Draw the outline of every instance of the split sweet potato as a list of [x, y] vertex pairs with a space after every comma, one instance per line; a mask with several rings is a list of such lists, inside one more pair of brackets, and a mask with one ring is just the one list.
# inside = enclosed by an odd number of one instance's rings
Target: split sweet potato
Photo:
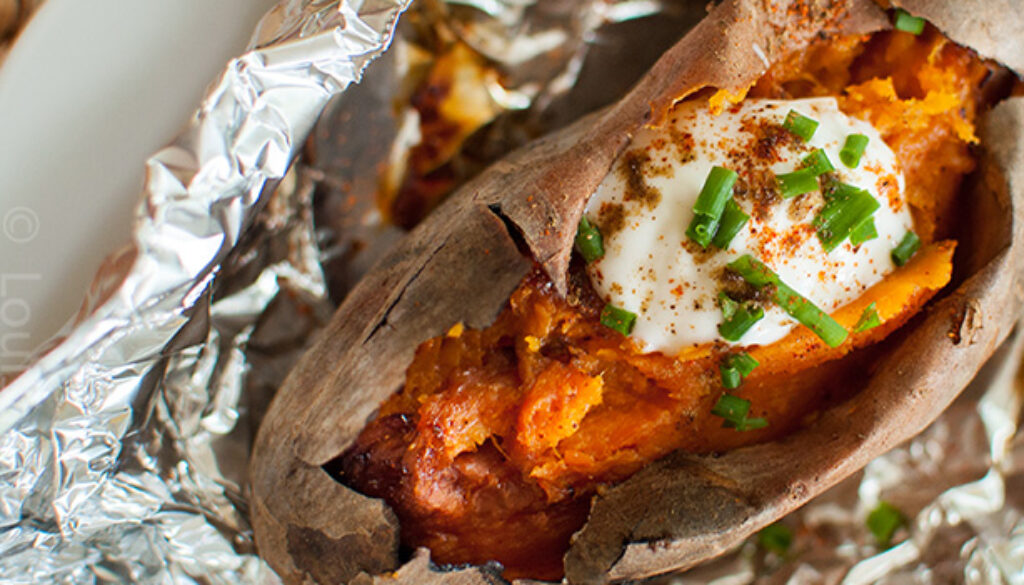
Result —
[[[418, 345], [460, 323], [480, 330], [490, 325], [535, 261], [563, 294], [572, 240], [584, 203], [640, 124], [657, 122], [674, 102], [708, 87], [726, 96], [745, 93], [770, 64], [824, 35], [869, 33], [889, 26], [885, 13], [870, 2], [760, 2], [739, 0], [723, 3], [666, 55], [624, 100], [510, 156], [470, 183], [419, 226], [354, 289], [314, 348], [302, 359], [281, 390], [261, 428], [252, 459], [253, 515], [260, 552], [288, 582], [385, 581], [376, 575], [398, 570], [397, 578], [409, 583], [490, 583], [500, 579], [492, 566], [438, 572], [421, 555], [400, 569], [397, 522], [385, 504], [349, 489], [332, 479], [323, 466], [345, 451], [381, 404], [405, 382], [405, 371]], [[852, 473], [871, 458], [923, 429], [956, 395], [1010, 330], [1018, 309], [1024, 234], [1018, 216], [1022, 191], [1024, 103], [1011, 98], [987, 113], [979, 128], [981, 167], [968, 187], [970, 206], [960, 216], [955, 289], [899, 331], [869, 370], [865, 388], [792, 433], [771, 442], [740, 448], [716, 458], [677, 453], [655, 462], [592, 500], [586, 525], [576, 535], [564, 563], [566, 578], [572, 583], [598, 583], [647, 576], [686, 567], [718, 553]], [[934, 247], [853, 304], [876, 302], [884, 330], [917, 313], [915, 299], [931, 275], [948, 270], [949, 249]], [[963, 44], [1014, 67], [1020, 65], [987, 36], [992, 29], [953, 21], [964, 2], [938, 2], [909, 7]], [[822, 356], [814, 338], [799, 330], [778, 344], [762, 348], [762, 364], [779, 364], [757, 372], [766, 388], [798, 359], [775, 359], [769, 352]], [[988, 16], [1003, 29], [1018, 15], [1013, 12]], [[522, 424], [547, 425], [556, 436], [559, 425], [526, 416]], [[587, 392], [563, 408], [586, 411]], [[849, 306], [836, 317], [855, 321], [862, 309]], [[975, 20], [991, 11], [975, 7]]]

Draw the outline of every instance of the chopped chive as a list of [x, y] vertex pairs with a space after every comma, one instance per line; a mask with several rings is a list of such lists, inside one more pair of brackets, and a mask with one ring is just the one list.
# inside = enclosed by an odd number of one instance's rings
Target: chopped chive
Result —
[[723, 394], [712, 409], [711, 413], [724, 419], [723, 427], [732, 428], [742, 432], [766, 427], [768, 423], [764, 418], [751, 419], [747, 417], [751, 405], [750, 401], [728, 394]]
[[721, 377], [723, 386], [728, 389], [733, 389], [738, 387], [741, 383], [743, 378], [749, 375], [759, 364], [755, 359], [745, 352], [741, 352], [727, 357], [720, 366]]
[[819, 124], [816, 120], [810, 118], [802, 115], [794, 110], [790, 110], [787, 115], [783, 124], [784, 128], [800, 138], [805, 142], [811, 140]]
[[740, 305], [723, 291], [718, 293], [718, 302], [723, 314], [723, 317], [727, 320], [733, 316]]
[[819, 239], [826, 252], [830, 252], [848, 238], [854, 230], [880, 207], [878, 201], [865, 190], [861, 189], [852, 190], [840, 187], [834, 191], [824, 207], [815, 218], [813, 222]]
[[775, 523], [765, 527], [758, 533], [757, 540], [759, 546], [766, 551], [774, 553], [780, 556], [785, 556], [792, 544], [794, 537], [792, 529], [785, 525], [780, 523]]
[[601, 258], [604, 254], [603, 241], [602, 235], [597, 227], [592, 225], [584, 215], [580, 220], [575, 240], [576, 248], [583, 257], [586, 262], [590, 263]]
[[858, 187], [849, 184], [834, 180], [828, 182], [823, 191], [826, 200], [839, 199], [847, 198], [862, 190]]
[[816, 190], [819, 186], [815, 170], [811, 168], [805, 168], [793, 172], [776, 175], [776, 182], [782, 198], [787, 199]]
[[891, 255], [894, 262], [897, 266], [901, 266], [905, 265], [920, 247], [921, 242], [918, 236], [912, 231], [908, 231], [901, 241], [892, 251]]
[[714, 166], [711, 170], [693, 207], [694, 213], [715, 217], [720, 216], [724, 210], [726, 203], [730, 197], [732, 188], [738, 176], [735, 171], [722, 167]]
[[861, 134], [852, 134], [847, 137], [839, 154], [841, 162], [847, 167], [852, 169], [857, 167], [869, 141], [868, 136]]
[[633, 313], [610, 304], [606, 304], [601, 313], [600, 320], [603, 325], [619, 332], [624, 335], [629, 335], [634, 328], [637, 316]]
[[802, 324], [810, 329], [830, 347], [836, 347], [840, 345], [846, 340], [848, 333], [846, 329], [825, 312], [784, 283], [779, 282], [776, 286], [775, 300], [784, 310]]
[[706, 248], [710, 243], [717, 231], [720, 219], [698, 214], [694, 217], [685, 233], [689, 238], [702, 246], [702, 248]]
[[736, 308], [732, 316], [726, 319], [718, 328], [722, 337], [729, 341], [735, 342], [739, 340], [750, 328], [764, 317], [764, 309], [755, 305], [750, 306], [742, 305]]
[[727, 361], [728, 365], [737, 369], [742, 376], [747, 377], [760, 363], [746, 352], [741, 352], [730, 355]]
[[905, 519], [902, 513], [894, 506], [882, 500], [869, 514], [866, 520], [866, 525], [874, 537], [878, 545], [883, 548], [888, 548], [891, 544], [892, 538], [897, 529], [904, 524]]
[[741, 373], [739, 372], [737, 368], [722, 364], [720, 367], [721, 378], [723, 387], [729, 389], [734, 389], [740, 386], [742, 379]]
[[704, 248], [710, 244], [718, 228], [721, 217], [725, 209], [727, 201], [731, 198], [732, 188], [738, 176], [736, 172], [723, 167], [715, 166], [711, 170], [693, 207], [694, 217], [686, 231], [687, 235]]
[[914, 35], [919, 35], [924, 31], [925, 19], [919, 17], [915, 17], [911, 15], [904, 10], [898, 9], [895, 14], [894, 29], [910, 33]]
[[735, 237], [748, 221], [750, 218], [731, 197], [727, 202], [720, 220], [719, 228], [712, 241], [713, 245], [721, 249], [726, 249], [731, 241]]
[[741, 276], [750, 284], [759, 288], [769, 284], [777, 284], [779, 281], [777, 274], [775, 273], [765, 265], [748, 254], [744, 254], [728, 264], [727, 267]]
[[804, 168], [812, 170], [816, 177], [833, 171], [835, 170], [827, 155], [821, 148], [813, 150], [810, 154], [803, 158]]
[[734, 427], [737, 431], [744, 432], [750, 430], [760, 429], [768, 426], [768, 423], [766, 419], [762, 417], [756, 418], [748, 418], [744, 420], [739, 424], [734, 425]]
[[781, 281], [776, 274], [764, 264], [747, 254], [740, 257], [728, 264], [728, 268], [739, 274], [750, 284], [757, 287], [762, 287], [770, 284], [774, 286], [773, 301], [799, 322], [810, 329], [831, 347], [836, 347], [846, 340], [848, 332], [837, 322], [810, 301]]
[[876, 228], [873, 218], [870, 217], [863, 221], [851, 232], [850, 237], [851, 244], [858, 246], [867, 241], [877, 238], [878, 234]]
[[723, 394], [711, 410], [712, 414], [724, 418], [727, 422], [732, 421], [738, 421], [746, 418], [751, 406], [750, 401], [740, 398], [730, 394]]
[[853, 333], [857, 333], [869, 330], [878, 326], [881, 324], [880, 318], [877, 312], [876, 303], [872, 302], [869, 306], [864, 309], [861, 316], [853, 329]]

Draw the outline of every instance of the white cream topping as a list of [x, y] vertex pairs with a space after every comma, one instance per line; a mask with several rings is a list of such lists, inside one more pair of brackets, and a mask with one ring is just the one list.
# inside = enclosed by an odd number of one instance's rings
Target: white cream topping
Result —
[[[641, 130], [588, 202], [584, 215], [602, 230], [606, 255], [588, 266], [591, 282], [604, 301], [638, 315], [631, 337], [645, 350], [674, 354], [691, 346], [722, 339], [717, 329], [724, 319], [716, 301], [724, 265], [744, 254], [750, 254], [774, 270], [782, 281], [829, 313], [853, 300], [895, 268], [890, 253], [913, 224], [903, 199], [904, 181], [894, 154], [869, 123], [848, 117], [840, 111], [833, 97], [784, 101], [749, 99], [717, 116], [710, 113], [705, 102], [680, 103], [664, 127]], [[837, 180], [868, 190], [881, 204], [873, 216], [878, 237], [855, 247], [848, 240], [826, 254], [811, 224], [825, 202], [820, 190], [783, 201], [774, 190], [774, 175], [799, 170], [803, 156], [820, 147], [834, 166]], [[684, 234], [694, 215], [691, 209], [712, 167], [718, 165], [737, 171], [740, 177], [733, 191], [736, 202], [751, 218], [724, 251], [710, 246], [704, 252]], [[765, 316], [738, 341], [736, 345], [767, 344], [782, 338], [798, 323], [775, 305], [766, 309]], [[811, 140], [806, 144], [780, 127], [791, 109], [820, 122]], [[840, 160], [839, 153], [850, 134], [865, 134], [870, 140], [857, 168], [849, 169]]]

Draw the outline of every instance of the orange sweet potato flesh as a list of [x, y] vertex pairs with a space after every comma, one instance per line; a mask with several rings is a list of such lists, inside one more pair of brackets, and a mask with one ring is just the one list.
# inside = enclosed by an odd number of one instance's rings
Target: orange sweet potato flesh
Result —
[[710, 410], [723, 392], [718, 367], [729, 347], [707, 346], [678, 357], [640, 353], [628, 339], [598, 323], [601, 304], [577, 266], [570, 274], [569, 296], [562, 298], [539, 269], [525, 279], [493, 326], [480, 330], [456, 330], [420, 345], [402, 390], [388, 400], [339, 463], [343, 481], [367, 495], [384, 498], [400, 517], [405, 545], [430, 547], [435, 562], [448, 563], [502, 562], [508, 577], [559, 578], [569, 537], [586, 519], [590, 496], [603, 486], [623, 480], [647, 464], [676, 450], [698, 453], [718, 452], [782, 436], [826, 404], [856, 391], [857, 372], [870, 357], [870, 347], [910, 319], [950, 280], [954, 243], [935, 239], [946, 235], [961, 177], [974, 167], [970, 153], [978, 85], [986, 70], [975, 57], [930, 30], [920, 38], [903, 33], [879, 33], [870, 38], [845, 38], [822, 43], [777, 65], [750, 91], [752, 95], [778, 97], [837, 94], [845, 112], [873, 121], [896, 153], [907, 179], [907, 198], [926, 246], [909, 262], [832, 316], [850, 330], [873, 302], [882, 325], [852, 334], [842, 346], [831, 349], [807, 329], [799, 328], [773, 345], [746, 348], [761, 365], [733, 393], [752, 402], [751, 416], [770, 420], [768, 428], [742, 433], [726, 428]]

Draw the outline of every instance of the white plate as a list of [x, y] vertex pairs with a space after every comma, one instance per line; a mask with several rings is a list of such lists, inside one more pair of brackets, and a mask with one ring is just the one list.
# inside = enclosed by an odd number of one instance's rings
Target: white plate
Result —
[[0, 375], [18, 368], [31, 351], [57, 332], [78, 308], [91, 279], [103, 258], [128, 242], [143, 177], [145, 159], [171, 139], [197, 107], [207, 85], [214, 81], [229, 59], [242, 52], [259, 18], [276, 0], [48, 0], [31, 21], [0, 68]]

